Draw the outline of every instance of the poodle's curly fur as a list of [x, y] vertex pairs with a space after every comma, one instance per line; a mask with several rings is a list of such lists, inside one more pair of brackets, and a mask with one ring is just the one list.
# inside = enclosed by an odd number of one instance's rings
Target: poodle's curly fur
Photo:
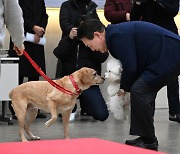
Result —
[[126, 120], [129, 114], [130, 106], [130, 93], [126, 93], [125, 96], [118, 96], [117, 93], [118, 92], [120, 88], [120, 84], [122, 69], [121, 62], [118, 60], [112, 57], [110, 57], [107, 62], [107, 72], [105, 72], [105, 78], [108, 79], [109, 83], [107, 90], [109, 96], [109, 100], [107, 104], [109, 109], [114, 115], [114, 117], [118, 120]]

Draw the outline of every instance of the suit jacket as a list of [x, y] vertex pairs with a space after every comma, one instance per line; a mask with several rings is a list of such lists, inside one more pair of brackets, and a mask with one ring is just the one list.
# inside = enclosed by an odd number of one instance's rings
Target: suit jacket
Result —
[[[25, 34], [27, 33], [25, 32], [33, 33], [34, 35], [34, 31], [32, 29], [34, 25], [37, 25], [43, 27], [45, 30], [48, 22], [48, 15], [46, 14], [46, 10], [44, 0], [19, 0], [19, 4], [23, 12], [24, 24]], [[44, 46], [24, 41], [25, 49], [27, 52], [31, 57], [41, 68], [44, 72], [46, 71], [45, 66], [45, 61]], [[39, 74], [33, 67], [29, 62], [25, 56], [20, 56], [19, 67], [19, 73], [21, 77], [36, 77], [40, 76]]]
[[104, 8], [104, 15], [107, 20], [108, 21], [112, 23], [113, 24], [123, 22], [127, 21], [126, 20], [126, 14], [127, 12], [130, 13], [132, 4], [131, 5], [131, 0], [106, 0]]
[[123, 71], [121, 81], [121, 88], [127, 91], [130, 91], [132, 84], [141, 76], [150, 86], [154, 87], [159, 88], [167, 84], [172, 78], [177, 77], [180, 73], [180, 37], [177, 35], [159, 26], [150, 23], [137, 21], [138, 22], [127, 22], [114, 25], [109, 25], [106, 29], [106, 39], [107, 47], [112, 56], [118, 59], [122, 62]]
[[156, 2], [152, 0], [149, 0], [149, 1], [142, 3], [140, 4], [142, 5], [138, 5], [134, 3], [133, 7], [131, 11], [131, 20], [140, 20], [150, 22], [158, 25], [162, 27], [172, 31], [177, 34], [178, 33], [176, 23], [175, 25], [174, 17], [178, 14], [179, 6], [179, 0], [156, 0]]

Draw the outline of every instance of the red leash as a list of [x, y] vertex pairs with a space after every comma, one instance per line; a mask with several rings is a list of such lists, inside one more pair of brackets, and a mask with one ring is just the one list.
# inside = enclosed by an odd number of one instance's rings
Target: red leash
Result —
[[41, 69], [32, 59], [27, 53], [24, 49], [23, 53], [25, 57], [29, 60], [32, 65], [42, 77], [46, 80], [53, 86], [59, 90], [67, 94], [72, 95], [78, 95], [82, 92], [81, 91], [76, 83], [73, 79], [72, 75], [69, 76], [71, 77], [69, 77], [71, 81], [77, 92], [77, 93], [72, 92], [66, 89], [65, 89], [56, 83], [52, 80], [46, 75], [45, 74]]

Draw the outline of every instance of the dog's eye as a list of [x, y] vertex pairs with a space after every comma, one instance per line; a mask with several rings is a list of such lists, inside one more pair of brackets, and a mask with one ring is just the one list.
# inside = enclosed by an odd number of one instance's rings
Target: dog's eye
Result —
[[96, 76], [97, 76], [97, 72], [94, 72], [93, 75]]
[[112, 71], [109, 70], [108, 72], [110, 73]]

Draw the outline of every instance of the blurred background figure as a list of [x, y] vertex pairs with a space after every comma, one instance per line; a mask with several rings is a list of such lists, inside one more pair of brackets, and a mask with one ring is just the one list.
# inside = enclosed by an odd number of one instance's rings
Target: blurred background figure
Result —
[[[140, 20], [150, 22], [156, 24], [173, 32], [177, 34], [178, 34], [178, 30], [174, 20], [174, 17], [178, 14], [179, 8], [179, 0], [135, 0], [133, 4], [133, 7], [131, 11], [131, 15], [130, 16], [131, 20]], [[174, 121], [180, 123], [180, 109], [179, 90], [179, 85], [178, 78], [176, 78], [176, 79], [167, 85], [167, 93], [169, 109], [169, 120]]]
[[130, 21], [130, 14], [132, 3], [132, 1], [130, 0], [106, 0], [104, 7], [104, 15], [107, 21], [111, 22], [111, 24], [114, 24], [123, 22]]
[[[90, 0], [69, 0], [64, 2], [61, 6], [59, 20], [60, 18], [60, 27], [62, 31], [62, 39], [59, 44], [54, 50], [55, 55], [58, 59], [56, 73], [56, 78], [61, 77], [68, 75], [82, 67], [89, 67], [95, 69], [100, 76], [101, 73], [101, 64], [108, 58], [108, 54], [91, 53], [91, 50], [84, 45], [81, 41], [76, 39], [77, 33], [77, 28], [81, 21], [85, 20], [86, 18], [90, 18], [99, 19], [96, 12], [97, 4]], [[94, 119], [103, 121], [106, 120], [109, 114], [107, 108], [105, 101], [98, 86], [93, 86], [88, 89], [79, 96], [81, 112], [79, 113], [83, 116], [87, 115], [91, 115]], [[77, 109], [77, 104], [71, 113], [70, 121], [74, 120]]]
[[[46, 12], [46, 9], [44, 0], [19, 0], [19, 4], [23, 12], [24, 24], [25, 36], [28, 34], [33, 34], [33, 38], [34, 37], [32, 42], [26, 41], [24, 42], [25, 48], [26, 51], [35, 62], [39, 65], [43, 72], [46, 72], [45, 65], [45, 59], [44, 46], [41, 44], [39, 44], [41, 38], [44, 36], [46, 27], [48, 22], [48, 16]], [[34, 68], [25, 56], [21, 56], [19, 62], [19, 84], [22, 84], [24, 80], [24, 77], [28, 77], [28, 81], [38, 81], [40, 76], [39, 74]], [[37, 118], [44, 118], [47, 116], [46, 115], [39, 112], [38, 111]], [[11, 51], [13, 48], [13, 44], [14, 43], [10, 42], [10, 52], [9, 54], [13, 56], [13, 52]], [[15, 114], [10, 104], [9, 108], [13, 116]]]

